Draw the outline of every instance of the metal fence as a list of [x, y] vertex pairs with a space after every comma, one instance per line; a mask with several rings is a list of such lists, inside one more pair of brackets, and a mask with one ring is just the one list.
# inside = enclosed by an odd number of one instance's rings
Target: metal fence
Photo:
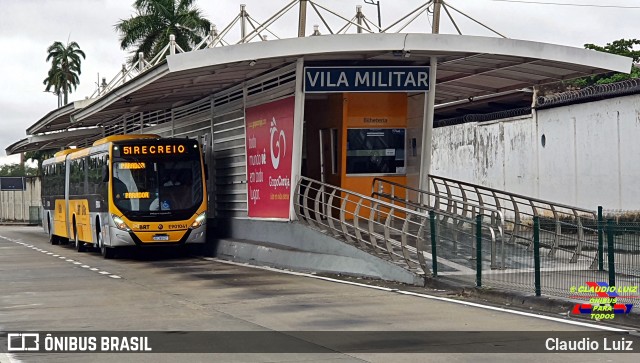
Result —
[[[519, 222], [518, 233], [513, 239], [514, 228], [506, 228], [509, 232], [501, 236], [501, 228], [514, 221], [504, 217], [502, 211], [485, 204], [474, 204], [471, 198], [456, 201], [453, 193], [439, 197], [430, 192], [421, 191], [379, 179], [374, 180], [373, 195], [367, 196], [311, 179], [302, 176], [296, 187], [295, 206], [299, 221], [365, 251], [398, 264], [421, 275], [452, 281], [469, 286], [490, 287], [539, 295], [547, 295], [578, 299], [595, 297], [593, 290], [586, 293], [580, 289], [590, 284], [603, 284], [620, 288], [618, 303], [631, 303], [639, 301], [637, 289], [640, 284], [640, 222], [626, 222], [603, 219], [601, 207], [595, 221], [584, 222], [582, 218], [551, 218], [545, 215], [532, 215], [530, 223]], [[555, 205], [549, 204], [550, 211], [556, 209]]]
[[[373, 181], [372, 196], [385, 198], [408, 208], [423, 212], [428, 211], [438, 226], [430, 237], [434, 240], [433, 270], [441, 277], [467, 285], [499, 288], [524, 292], [574, 298], [580, 298], [579, 286], [597, 282], [615, 286], [638, 286], [640, 282], [640, 221], [627, 222], [616, 220], [605, 221], [601, 208], [594, 212], [433, 176], [431, 184], [435, 191], [423, 191], [378, 178]], [[498, 242], [490, 245], [475, 243], [473, 232], [468, 229], [460, 229], [448, 222], [443, 213], [463, 219], [478, 218], [479, 223], [487, 224], [495, 230], [504, 229], [504, 234]], [[618, 301], [633, 300], [638, 301], [638, 294], [625, 293]]]
[[[469, 212], [461, 207], [461, 203], [476, 205], [482, 208], [490, 207], [501, 211], [504, 215], [504, 233], [509, 243], [524, 242], [531, 246], [533, 242], [533, 217], [540, 217], [540, 231], [549, 243], [551, 256], [559, 250], [571, 253], [572, 262], [577, 262], [583, 255], [583, 248], [593, 248], [597, 243], [594, 232], [597, 221], [597, 215], [596, 211], [576, 207], [530, 197], [438, 176], [430, 175], [429, 180], [430, 192], [436, 195], [433, 201], [435, 205], [442, 203], [446, 204], [446, 210], [452, 213], [465, 214]], [[445, 196], [446, 200], [440, 201]]]

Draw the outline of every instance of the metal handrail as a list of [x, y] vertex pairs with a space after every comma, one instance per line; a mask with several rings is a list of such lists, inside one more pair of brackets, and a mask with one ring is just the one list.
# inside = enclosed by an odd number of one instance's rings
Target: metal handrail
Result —
[[[461, 204], [464, 213], [460, 216], [467, 219], [467, 212], [473, 211], [471, 218], [475, 217], [475, 210], [478, 209], [477, 214], [487, 216], [484, 211], [491, 213], [488, 216], [494, 219], [498, 217], [497, 222], [492, 223], [497, 229], [502, 230], [505, 222], [504, 213], [499, 209], [485, 206], [481, 203], [479, 204], [473, 203], [463, 199], [462, 201], [440, 194], [411, 187], [377, 177], [372, 181], [372, 195], [384, 196], [388, 195], [393, 199], [401, 200], [395, 192], [396, 188], [403, 190], [407, 196], [406, 191], [412, 191], [418, 193], [418, 201], [412, 201], [408, 199], [402, 200], [413, 207], [428, 210], [435, 210], [439, 212], [445, 212], [440, 207], [440, 199], [454, 203], [454, 207], [450, 209], [457, 210], [457, 204]], [[423, 196], [434, 197], [434, 202], [432, 207], [429, 203], [429, 199], [425, 202]], [[390, 186], [390, 194], [383, 193], [385, 184]]]
[[430, 174], [429, 179], [430, 182], [435, 179], [438, 179], [463, 185], [471, 187], [476, 187], [479, 189], [486, 191], [499, 193], [511, 196], [515, 198], [520, 198], [539, 203], [552, 205], [556, 207], [564, 208], [574, 210], [586, 214], [590, 214], [597, 218], [597, 212], [592, 210], [577, 207], [554, 202], [549, 201], [506, 191], [502, 190], [462, 181], [458, 180]]
[[[595, 235], [596, 229], [585, 227], [583, 221], [591, 220], [594, 225], [597, 221], [597, 215], [595, 211], [540, 199], [457, 180], [429, 174], [429, 186], [436, 190], [440, 189], [444, 186], [448, 191], [448, 197], [458, 200], [463, 198], [468, 202], [486, 205], [505, 211], [506, 222], [513, 227], [509, 230], [505, 229], [505, 233], [510, 236], [509, 243], [514, 243], [518, 240], [524, 240], [529, 244], [529, 248], [533, 248], [533, 236], [524, 235], [524, 229], [530, 229], [533, 216], [541, 216], [551, 221], [555, 228], [547, 230], [541, 227], [541, 230], [553, 234], [553, 238], [548, 255], [553, 257], [556, 250], [561, 249], [559, 243], [562, 238], [568, 238], [575, 241], [575, 248], [568, 250], [573, 253], [571, 261], [576, 263], [579, 256], [584, 255], [582, 250], [585, 244], [593, 244], [597, 242], [588, 240], [585, 236], [585, 232]], [[572, 237], [562, 233], [562, 225], [568, 225], [562, 219], [568, 219], [576, 227], [576, 237]]]
[[[479, 205], [468, 201], [464, 195], [462, 201], [454, 199], [450, 194], [446, 196], [436, 193], [411, 187], [384, 179], [380, 178], [374, 178], [371, 184], [371, 196], [376, 198], [383, 197], [395, 202], [399, 202], [404, 204], [408, 208], [409, 206], [418, 210], [428, 211], [432, 210], [439, 213], [442, 218], [442, 222], [457, 219], [457, 223], [459, 228], [466, 222], [474, 219], [476, 215], [481, 215], [489, 218], [489, 225], [497, 231], [497, 239], [500, 246], [500, 265], [498, 266], [496, 262], [495, 245], [492, 249], [491, 260], [491, 268], [506, 268], [506, 259], [504, 241], [504, 213], [499, 209], [488, 207], [480, 203]], [[408, 198], [410, 192], [417, 193], [417, 200], [413, 201]], [[404, 193], [405, 198], [400, 197], [396, 193], [396, 189]], [[441, 208], [441, 200], [446, 201], [446, 209]], [[462, 214], [458, 214], [458, 204], [462, 204]], [[429, 204], [433, 197], [433, 205]], [[386, 189], [390, 193], [383, 193]], [[456, 248], [456, 241], [454, 241], [454, 248]]]
[[[324, 233], [329, 233], [336, 237], [341, 238], [355, 247], [380, 256], [386, 256], [390, 261], [402, 263], [409, 269], [419, 274], [428, 274], [431, 270], [427, 264], [427, 259], [430, 255], [427, 246], [432, 234], [429, 215], [418, 211], [305, 177], [301, 177], [296, 185], [294, 205], [298, 220]], [[483, 225], [483, 235], [491, 244], [491, 250], [495, 251], [496, 235], [493, 226]], [[465, 220], [463, 222], [475, 225], [475, 221]], [[459, 217], [452, 215], [448, 217], [458, 221]]]
[[[380, 197], [388, 199], [392, 202], [398, 202], [410, 205], [418, 210], [423, 210], [427, 212], [432, 211], [436, 212], [443, 217], [441, 222], [445, 223], [447, 219], [457, 220], [457, 222], [451, 222], [456, 224], [458, 228], [462, 228], [465, 222], [471, 225], [475, 224], [475, 218], [469, 218], [462, 216], [445, 212], [431, 208], [423, 204], [417, 204], [385, 193], [373, 192], [372, 197], [379, 199]], [[489, 232], [494, 236], [491, 248], [491, 263], [490, 267], [493, 269], [506, 268], [506, 251], [504, 242], [502, 226], [499, 224], [490, 224], [491, 231]], [[500, 241], [500, 253], [501, 265], [496, 264], [496, 255], [497, 257], [496, 245], [496, 241]], [[457, 249], [457, 241], [453, 240], [454, 249]], [[478, 211], [475, 215], [488, 216], [485, 214], [481, 213]], [[496, 238], [495, 229], [499, 230]], [[472, 206], [474, 209], [476, 206]]]
[[[501, 268], [506, 268], [505, 261], [504, 234], [508, 234], [508, 243], [512, 244], [521, 241], [525, 241], [529, 250], [533, 249], [533, 233], [527, 233], [532, 227], [528, 222], [542, 213], [554, 223], [555, 227], [551, 230], [540, 229], [553, 235], [552, 241], [546, 244], [549, 248], [548, 256], [554, 257], [556, 250], [564, 250], [572, 253], [571, 262], [577, 262], [580, 255], [596, 260], [597, 256], [593, 255], [586, 256], [583, 252], [583, 246], [587, 243], [595, 244], [595, 241], [589, 241], [585, 236], [585, 232], [591, 232], [595, 235], [596, 230], [585, 227], [582, 219], [591, 219], [596, 221], [595, 212], [589, 210], [546, 201], [460, 181], [436, 176], [429, 176], [429, 182], [432, 190], [422, 190], [379, 178], [374, 178], [372, 185], [372, 195], [384, 195], [395, 201], [415, 208], [423, 206], [466, 218], [473, 217], [476, 212], [490, 211], [492, 219], [491, 223], [498, 231], [498, 237], [501, 241]], [[563, 217], [575, 221], [576, 238], [562, 233]], [[575, 242], [575, 248], [562, 248], [559, 243], [563, 239], [569, 239]], [[505, 212], [510, 212], [510, 218], [505, 218]], [[495, 216], [499, 216], [502, 220], [494, 221]], [[491, 267], [495, 268], [494, 262]]]

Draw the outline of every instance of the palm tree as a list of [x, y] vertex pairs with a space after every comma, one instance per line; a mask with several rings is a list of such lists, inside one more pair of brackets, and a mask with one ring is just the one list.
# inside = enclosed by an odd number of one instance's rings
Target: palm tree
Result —
[[81, 73], [81, 58], [86, 59], [85, 53], [80, 48], [76, 42], [68, 42], [66, 46], [62, 43], [56, 40], [47, 50], [48, 54], [46, 61], [51, 60], [51, 67], [43, 83], [46, 86], [45, 91], [50, 93], [51, 87], [56, 95], [64, 94], [64, 104], [68, 104], [68, 94], [75, 90], [80, 82], [78, 77]]
[[133, 48], [130, 64], [135, 63], [137, 54], [141, 51], [147, 60], [153, 59], [169, 42], [169, 38], [171, 34], [175, 35], [176, 42], [183, 50], [188, 51], [200, 42], [210, 29], [210, 22], [202, 17], [201, 11], [193, 4], [196, 0], [136, 0], [134, 4], [136, 15], [126, 20], [122, 20], [115, 25], [116, 31], [120, 33], [121, 48], [125, 50]]

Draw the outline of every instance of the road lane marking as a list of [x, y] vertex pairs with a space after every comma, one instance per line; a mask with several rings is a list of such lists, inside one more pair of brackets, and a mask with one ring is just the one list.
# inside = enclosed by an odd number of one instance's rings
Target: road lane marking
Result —
[[547, 320], [570, 325], [574, 325], [584, 327], [601, 330], [621, 332], [626, 332], [629, 330], [598, 325], [584, 322], [572, 321], [554, 317], [518, 311], [487, 305], [425, 294], [388, 288], [341, 280], [305, 273], [286, 270], [282, 270], [266, 266], [258, 266], [216, 259], [206, 258], [206, 260], [218, 262], [231, 265], [265, 270], [280, 273], [311, 278], [372, 289], [433, 300], [446, 302], [473, 307], [529, 317], [538, 319]]
[[0, 353], [0, 363], [6, 363], [4, 362], [11, 363], [22, 363], [21, 361], [16, 358], [14, 354], [10, 353]]
[[23, 308], [26, 307], [40, 306], [43, 304], [36, 303], [32, 303], [34, 304], [27, 304], [15, 305], [11, 306], [1, 307], [3, 309]]
[[[39, 248], [36, 246], [27, 244], [18, 240], [11, 239], [0, 235], [0, 238], [4, 239], [8, 241], [12, 242], [45, 254], [54, 257], [56, 257], [67, 262], [69, 262], [75, 265], [82, 265], [81, 267], [97, 273], [103, 275], [107, 276], [114, 279], [122, 279], [122, 277], [118, 275], [115, 275], [105, 271], [102, 271], [98, 268], [92, 267], [81, 262], [70, 259], [64, 256], [60, 256], [59, 254], [55, 254], [46, 250]], [[0, 363], [5, 363], [1, 361], [0, 361]]]

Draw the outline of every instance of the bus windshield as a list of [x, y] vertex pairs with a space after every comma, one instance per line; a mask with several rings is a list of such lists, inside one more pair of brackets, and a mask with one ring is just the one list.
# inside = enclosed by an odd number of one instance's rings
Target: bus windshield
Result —
[[203, 200], [202, 172], [199, 155], [196, 151], [182, 155], [149, 155], [139, 156], [141, 155], [118, 157], [115, 152], [112, 167], [112, 198], [117, 208], [129, 217], [140, 217], [167, 214], [178, 211], [193, 213]]

